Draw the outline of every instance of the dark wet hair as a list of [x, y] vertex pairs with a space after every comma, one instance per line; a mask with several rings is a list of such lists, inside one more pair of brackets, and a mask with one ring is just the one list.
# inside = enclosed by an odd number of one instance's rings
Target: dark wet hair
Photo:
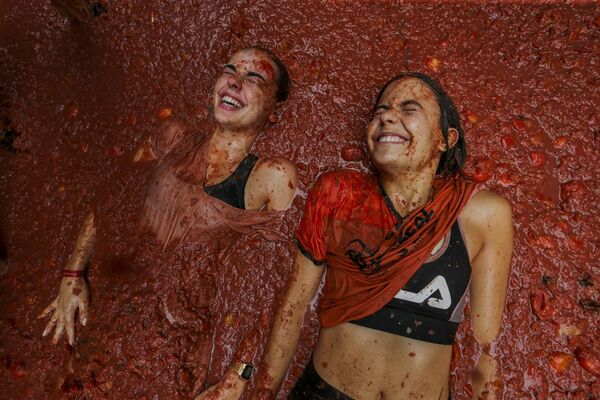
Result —
[[[418, 79], [426, 84], [432, 91], [435, 94], [440, 111], [440, 127], [448, 150], [442, 153], [436, 174], [450, 175], [461, 169], [465, 162], [467, 154], [464, 132], [460, 120], [460, 116], [450, 97], [445, 92], [439, 82], [432, 78], [424, 74], [416, 72], [405, 72], [396, 76], [386, 83], [384, 87], [380, 90], [375, 103], [376, 108], [387, 87], [394, 82], [410, 77]], [[458, 139], [456, 143], [453, 147], [449, 148], [448, 137], [448, 130], [453, 127], [458, 133]]]
[[285, 65], [273, 52], [263, 47], [257, 45], [253, 45], [248, 47], [242, 50], [252, 49], [260, 51], [264, 53], [269, 56], [278, 69], [277, 80], [276, 78], [277, 91], [276, 95], [278, 103], [279, 102], [287, 100], [289, 93], [290, 84], [291, 82], [289, 74]]

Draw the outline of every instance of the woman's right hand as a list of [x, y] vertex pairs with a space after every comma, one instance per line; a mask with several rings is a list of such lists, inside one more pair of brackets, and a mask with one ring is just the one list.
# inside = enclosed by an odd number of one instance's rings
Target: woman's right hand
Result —
[[[247, 385], [248, 381], [242, 378], [230, 367], [218, 383], [210, 387], [193, 399], [196, 400], [238, 400], [242, 395]], [[254, 359], [262, 336], [262, 329], [255, 327], [247, 333], [238, 346], [232, 362], [241, 361], [248, 363]], [[267, 321], [263, 323], [268, 325], [268, 319], [264, 318], [260, 321]], [[196, 392], [197, 388], [193, 390]]]
[[239, 377], [234, 371], [228, 370], [220, 381], [216, 384], [210, 387], [199, 395], [194, 398], [194, 400], [239, 400], [245, 389], [247, 382]]
[[84, 327], [86, 325], [88, 316], [89, 294], [88, 286], [84, 278], [78, 277], [63, 277], [60, 286], [59, 293], [55, 299], [37, 318], [43, 318], [51, 313], [51, 318], [41, 336], [46, 336], [54, 329], [54, 335], [51, 343], [56, 344], [66, 330], [68, 341], [70, 345], [74, 345], [75, 339], [75, 317], [78, 310], [80, 322]]

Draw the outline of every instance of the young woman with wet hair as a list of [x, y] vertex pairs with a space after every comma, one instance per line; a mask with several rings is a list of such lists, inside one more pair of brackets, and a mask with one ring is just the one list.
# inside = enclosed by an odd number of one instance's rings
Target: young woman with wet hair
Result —
[[275, 317], [273, 330], [257, 380], [255, 399], [275, 398], [294, 354], [306, 309], [314, 297], [325, 271], [325, 283], [318, 311], [321, 329], [312, 360], [291, 392], [290, 399], [346, 399], [367, 400], [446, 399], [450, 396], [448, 384], [453, 343], [465, 301], [469, 294], [473, 334], [484, 349], [472, 374], [473, 398], [495, 398], [497, 365], [491, 349], [500, 330], [512, 250], [512, 219], [510, 206], [502, 197], [486, 190], [480, 190], [457, 174], [465, 161], [466, 149], [459, 116], [452, 102], [437, 82], [421, 73], [406, 73], [393, 78], [380, 92], [366, 136], [370, 158], [378, 172], [374, 175], [345, 170], [323, 174], [308, 195], [303, 218], [296, 232], [297, 254], [287, 291]]
[[[267, 125], [276, 121], [276, 110], [288, 96], [290, 80], [285, 66], [271, 51], [255, 46], [237, 51], [224, 67], [215, 84], [212, 98], [214, 127], [212, 132], [197, 130], [188, 120], [171, 118], [162, 123], [156, 134], [149, 137], [135, 154], [134, 161], [157, 161], [156, 171], [148, 184], [145, 201], [139, 224], [139, 236], [149, 235], [153, 239], [156, 266], [150, 274], [157, 274], [170, 268], [159, 261], [161, 253], [169, 252], [184, 260], [196, 257], [210, 246], [220, 249], [226, 248], [242, 235], [258, 231], [271, 240], [277, 236], [268, 224], [290, 205], [297, 185], [296, 168], [289, 160], [280, 157], [260, 158], [250, 152], [254, 142]], [[70, 345], [75, 342], [75, 316], [78, 311], [81, 324], [85, 325], [88, 318], [89, 290], [83, 274], [95, 243], [98, 210], [88, 214], [79, 233], [74, 250], [64, 269], [58, 296], [39, 316], [52, 316], [43, 333], [44, 337], [54, 330], [53, 343], [57, 343], [65, 331]], [[204, 267], [189, 273], [190, 279], [205, 279], [196, 277], [204, 271]], [[166, 310], [167, 318], [172, 318], [177, 310]], [[205, 309], [206, 305], [195, 305], [197, 309]], [[207, 269], [218, 268], [207, 264]]]

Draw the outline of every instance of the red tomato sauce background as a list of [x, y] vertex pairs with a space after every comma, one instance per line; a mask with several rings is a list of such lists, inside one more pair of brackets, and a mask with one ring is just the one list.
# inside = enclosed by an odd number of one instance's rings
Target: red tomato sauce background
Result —
[[[404, 70], [422, 71], [440, 80], [462, 114], [469, 154], [465, 174], [509, 199], [514, 212], [515, 246], [502, 333], [492, 350], [500, 360], [500, 383], [505, 399], [590, 399], [599, 397], [599, 300], [598, 286], [599, 204], [600, 7], [598, 2], [443, 3], [389, 1], [152, 1], [144, 0], [106, 1], [107, 13], [76, 26], [66, 21], [47, 1], [4, 0], [0, 5], [0, 115], [4, 129], [17, 133], [12, 152], [0, 149], [0, 238], [9, 258], [9, 270], [0, 271], [0, 391], [4, 399], [189, 398], [190, 382], [173, 373], [173, 391], [166, 394], [136, 373], [119, 374], [117, 335], [142, 336], [143, 326], [111, 327], [107, 315], [94, 314], [94, 300], [113, 295], [109, 308], [118, 312], [131, 303], [143, 303], [143, 293], [111, 282], [99, 259], [121, 253], [135, 225], [137, 208], [144, 192], [148, 169], [130, 164], [131, 155], [170, 108], [172, 115], [187, 114], [201, 121], [208, 116], [212, 85], [230, 55], [242, 47], [257, 43], [278, 53], [289, 69], [294, 85], [277, 123], [260, 136], [254, 150], [259, 154], [287, 156], [298, 165], [301, 186], [288, 217], [291, 225], [299, 218], [307, 190], [320, 173], [342, 167], [367, 169], [363, 137], [377, 91], [391, 77]], [[109, 228], [95, 252], [89, 275], [92, 298], [90, 324], [79, 332], [76, 350], [40, 337], [46, 322], [35, 318], [53, 300], [58, 289], [60, 270], [67, 260], [88, 206], [102, 193], [116, 206], [101, 218]], [[264, 268], [277, 268], [277, 273], [244, 276], [253, 301], [271, 303], [283, 293], [293, 247], [285, 247], [260, 261]], [[457, 335], [451, 384], [452, 399], [468, 399], [469, 370], [480, 350], [466, 321]], [[316, 339], [316, 318], [311, 315], [286, 387], [299, 375]], [[113, 335], [115, 346], [93, 354], [94, 337]], [[221, 302], [237, 296], [239, 287], [220, 287]], [[270, 290], [264, 289], [264, 276], [273, 276]], [[157, 346], [157, 353], [171, 351]]]

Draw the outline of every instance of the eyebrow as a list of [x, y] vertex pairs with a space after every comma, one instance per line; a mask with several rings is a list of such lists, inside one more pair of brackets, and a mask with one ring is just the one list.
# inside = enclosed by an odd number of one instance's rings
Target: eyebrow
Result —
[[[263, 81], [266, 82], [266, 80], [264, 76], [257, 72], [253, 71], [248, 71], [247, 76], [257, 77]], [[237, 69], [235, 65], [231, 64], [226, 64], [224, 67], [233, 71], [233, 72], [237, 72]]]
[[[420, 108], [424, 108], [423, 107], [418, 101], [414, 100], [408, 100], [401, 102], [399, 106], [401, 108], [407, 106], [412, 105], [416, 106]], [[385, 104], [381, 104], [376, 107], [374, 111], [377, 111], [381, 109], [386, 110], [390, 109], [391, 107]]]

